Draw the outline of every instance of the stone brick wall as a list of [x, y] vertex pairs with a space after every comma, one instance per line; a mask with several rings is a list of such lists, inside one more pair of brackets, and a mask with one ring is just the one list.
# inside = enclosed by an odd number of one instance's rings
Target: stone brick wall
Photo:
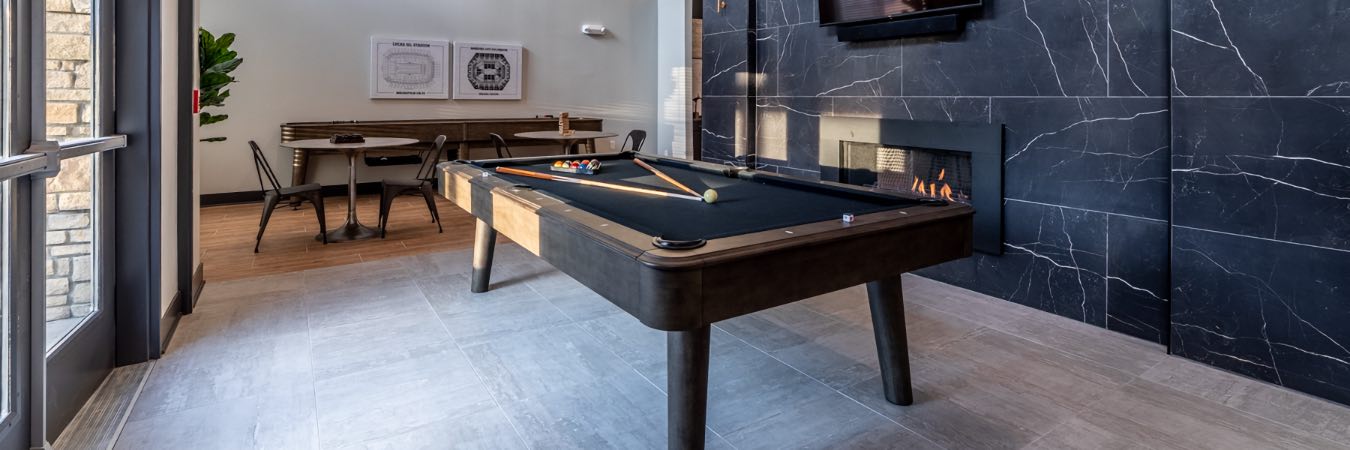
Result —
[[91, 0], [47, 0], [47, 60], [46, 64], [47, 100], [47, 132], [49, 139], [60, 140], [91, 136], [94, 112], [92, 89], [94, 79], [91, 8]]
[[92, 313], [93, 287], [93, 245], [94, 219], [92, 213], [93, 192], [91, 188], [94, 177], [93, 154], [63, 161], [60, 175], [48, 181], [47, 206], [47, 260], [46, 264], [47, 284], [46, 316], [48, 321], [83, 317]]
[[[47, 320], [77, 319], [91, 314], [93, 302], [93, 245], [94, 219], [92, 211], [94, 172], [94, 155], [64, 160], [59, 175], [48, 181], [47, 210]], [[47, 61], [46, 65], [47, 99], [47, 138], [59, 141], [93, 136], [92, 122], [94, 117], [93, 90], [94, 81], [91, 0], [47, 0]]]

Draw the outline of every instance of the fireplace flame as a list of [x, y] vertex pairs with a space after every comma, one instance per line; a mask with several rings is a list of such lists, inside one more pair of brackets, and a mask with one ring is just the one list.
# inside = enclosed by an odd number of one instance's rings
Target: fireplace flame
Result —
[[[924, 196], [942, 198], [951, 201], [955, 201], [953, 196], [954, 192], [950, 185], [945, 182], [945, 169], [941, 169], [936, 182], [928, 182], [916, 176], [911, 187], [911, 191]], [[938, 182], [943, 182], [939, 188]]]

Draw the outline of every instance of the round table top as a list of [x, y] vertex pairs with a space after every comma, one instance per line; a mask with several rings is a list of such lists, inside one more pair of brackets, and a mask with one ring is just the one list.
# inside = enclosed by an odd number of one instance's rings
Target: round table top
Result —
[[546, 140], [579, 140], [609, 138], [619, 136], [615, 133], [598, 131], [587, 131], [575, 130], [573, 135], [569, 136], [564, 136], [560, 133], [556, 131], [548, 131], [526, 132], [518, 133], [513, 136], [520, 138]]
[[326, 139], [314, 139], [285, 142], [281, 143], [281, 146], [289, 148], [320, 150], [356, 150], [372, 148], [405, 146], [416, 144], [421, 141], [416, 139], [404, 138], [370, 137], [366, 137], [365, 142], [359, 143], [353, 143], [335, 144]]

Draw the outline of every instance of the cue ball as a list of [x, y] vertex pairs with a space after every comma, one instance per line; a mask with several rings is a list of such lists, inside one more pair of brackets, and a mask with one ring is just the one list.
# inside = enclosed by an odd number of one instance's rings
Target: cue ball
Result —
[[712, 189], [708, 189], [703, 195], [703, 198], [706, 203], [711, 204], [715, 203], [718, 198], [718, 192]]

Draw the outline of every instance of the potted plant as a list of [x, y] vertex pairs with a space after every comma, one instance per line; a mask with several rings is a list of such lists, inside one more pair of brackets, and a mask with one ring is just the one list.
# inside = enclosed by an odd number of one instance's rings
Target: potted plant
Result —
[[[237, 80], [231, 75], [243, 62], [236, 51], [229, 49], [236, 37], [234, 33], [225, 33], [218, 38], [204, 28], [199, 30], [199, 57], [200, 83], [199, 106], [201, 110], [199, 117], [199, 127], [222, 122], [230, 117], [226, 114], [214, 114], [206, 112], [206, 108], [218, 108], [223, 107], [230, 94], [228, 86]], [[204, 142], [224, 142], [227, 137], [211, 137], [200, 140]]]

